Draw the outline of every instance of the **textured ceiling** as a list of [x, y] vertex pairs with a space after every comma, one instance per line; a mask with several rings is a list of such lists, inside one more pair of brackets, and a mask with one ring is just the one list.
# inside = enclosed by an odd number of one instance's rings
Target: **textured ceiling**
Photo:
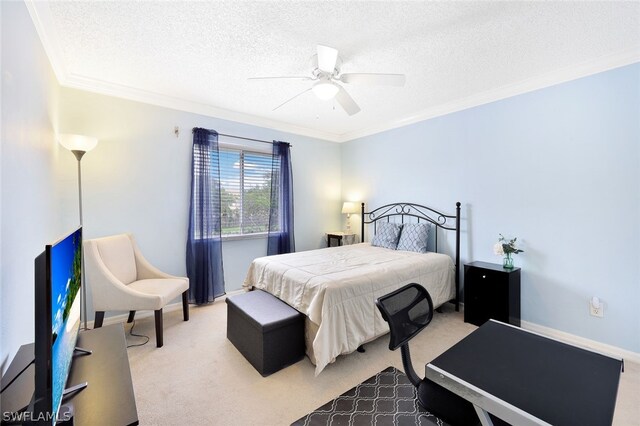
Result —
[[[72, 86], [79, 80], [84, 88], [108, 84], [125, 91], [158, 95], [240, 113], [237, 119], [251, 122], [256, 117], [278, 129], [290, 124], [336, 141], [411, 120], [430, 111], [512, 85], [624, 53], [626, 58], [640, 53], [640, 2], [371, 2], [295, 1], [147, 2], [66, 2], [30, 3], [40, 17], [39, 29], [49, 53], [54, 52], [58, 70], [65, 70], [61, 83]], [[350, 118], [334, 101], [320, 101], [310, 91], [274, 112], [273, 108], [311, 85], [306, 81], [247, 81], [248, 77], [278, 75], [311, 75], [311, 58], [318, 42], [339, 49], [343, 72], [405, 73], [408, 79], [404, 88], [344, 86], [363, 110]]]

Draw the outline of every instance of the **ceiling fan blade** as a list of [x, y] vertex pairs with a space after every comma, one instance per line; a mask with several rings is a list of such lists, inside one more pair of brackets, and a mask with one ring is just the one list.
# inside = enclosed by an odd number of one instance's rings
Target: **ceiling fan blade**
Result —
[[338, 51], [333, 48], [321, 45], [317, 45], [317, 50], [318, 68], [322, 71], [329, 73], [333, 73], [334, 72], [337, 59], [338, 55]]
[[305, 80], [312, 80], [312, 78], [307, 76], [274, 76], [270, 77], [253, 77], [246, 79], [249, 80], [265, 80], [284, 79]]
[[335, 97], [336, 100], [349, 116], [353, 115], [357, 113], [361, 110], [359, 106], [355, 103], [352, 97], [348, 94], [344, 88], [338, 85], [339, 90]]
[[290, 102], [296, 98], [307, 92], [311, 90], [311, 88], [309, 88], [299, 93], [282, 103], [273, 109], [272, 111], [274, 111], [280, 108], [286, 104]]
[[345, 73], [340, 76], [340, 81], [346, 83], [354, 84], [373, 85], [402, 86], [404, 86], [406, 78], [405, 74], [391, 74], [369, 73]]

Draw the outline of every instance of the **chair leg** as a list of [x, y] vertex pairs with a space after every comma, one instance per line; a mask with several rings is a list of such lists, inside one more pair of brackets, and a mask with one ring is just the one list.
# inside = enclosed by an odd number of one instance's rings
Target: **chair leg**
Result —
[[189, 321], [189, 307], [188, 300], [187, 291], [186, 291], [182, 293], [183, 315], [184, 321]]
[[135, 315], [136, 311], [134, 310], [133, 310], [129, 312], [129, 314], [128, 318], [127, 323], [132, 323], [134, 320]]
[[156, 335], [157, 347], [159, 348], [163, 346], [163, 318], [162, 313], [163, 315], [162, 309], [160, 309], [155, 311], [155, 323]]
[[102, 327], [105, 313], [105, 311], [97, 311], [95, 312], [94, 325], [94, 329]]

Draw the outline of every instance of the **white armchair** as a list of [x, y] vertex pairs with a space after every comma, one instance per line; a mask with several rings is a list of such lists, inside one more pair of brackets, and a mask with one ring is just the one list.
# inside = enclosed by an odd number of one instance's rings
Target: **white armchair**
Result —
[[163, 347], [162, 308], [176, 297], [182, 293], [183, 312], [184, 322], [189, 320], [187, 293], [190, 284], [188, 278], [172, 276], [161, 271], [150, 264], [141, 254], [131, 233], [118, 235], [84, 241], [84, 252], [86, 283], [91, 286], [93, 305], [95, 312], [94, 328], [102, 327], [105, 311], [129, 310], [128, 323], [133, 321], [136, 310], [154, 310], [157, 347]]

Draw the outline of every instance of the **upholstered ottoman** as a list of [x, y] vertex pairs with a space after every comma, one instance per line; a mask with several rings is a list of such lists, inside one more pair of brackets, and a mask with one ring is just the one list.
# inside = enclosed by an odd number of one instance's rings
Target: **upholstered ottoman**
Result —
[[304, 315], [267, 292], [255, 290], [249, 292], [233, 296], [227, 298], [227, 337], [261, 375], [266, 376], [302, 359], [305, 353], [304, 332]]

